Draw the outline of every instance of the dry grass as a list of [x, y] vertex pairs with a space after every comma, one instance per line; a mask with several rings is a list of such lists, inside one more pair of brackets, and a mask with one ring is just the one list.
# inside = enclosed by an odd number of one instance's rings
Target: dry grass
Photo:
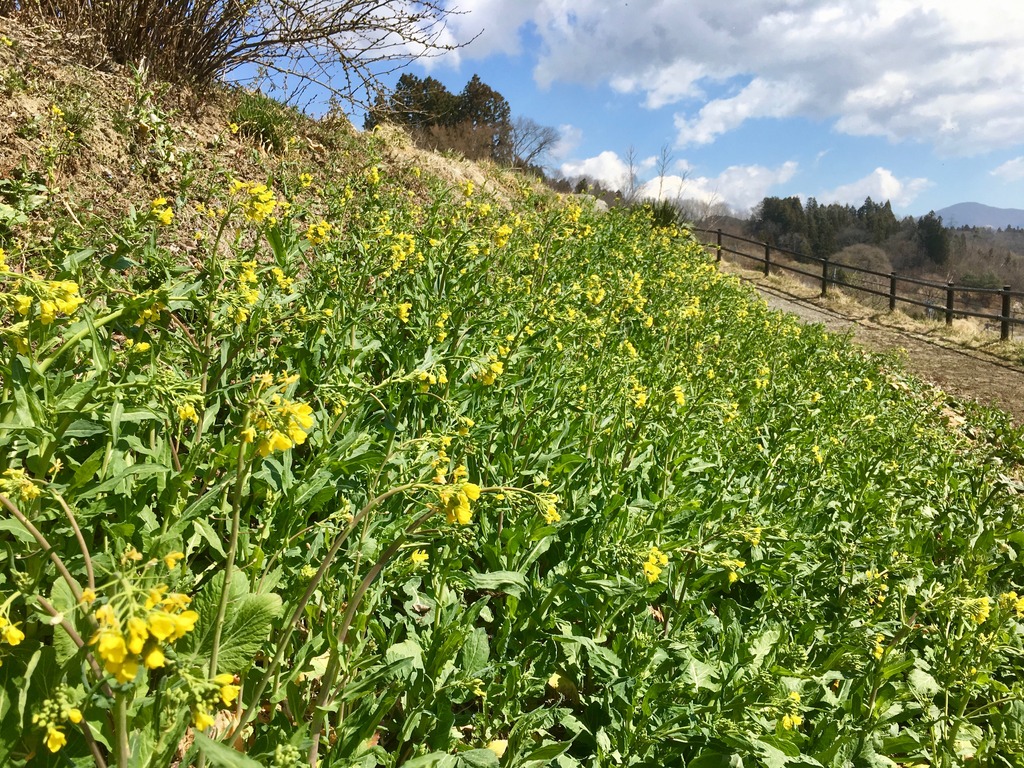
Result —
[[897, 330], [951, 346], [981, 351], [1010, 363], [1024, 366], [1024, 330], [1017, 328], [1017, 340], [1000, 341], [998, 325], [975, 318], [955, 318], [951, 326], [947, 326], [942, 316], [934, 320], [912, 315], [900, 309], [890, 313], [886, 299], [867, 295], [868, 303], [853, 292], [830, 287], [826, 298], [820, 298], [820, 283], [782, 270], [772, 272], [771, 276], [765, 277], [760, 266], [749, 260], [727, 254], [721, 262], [722, 270], [745, 280], [777, 289], [819, 307], [833, 311], [853, 321], [873, 324]]

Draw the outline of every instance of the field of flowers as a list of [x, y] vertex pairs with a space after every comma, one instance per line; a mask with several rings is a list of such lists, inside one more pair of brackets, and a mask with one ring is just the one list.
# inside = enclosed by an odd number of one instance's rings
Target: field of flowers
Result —
[[229, 179], [176, 197], [139, 200], [125, 219], [69, 230], [42, 246], [6, 240], [0, 266], [0, 505], [0, 764], [55, 766], [531, 766], [1018, 766], [1024, 763], [1024, 586], [1020, 436], [995, 414], [978, 412], [950, 427], [946, 400], [904, 376], [898, 366], [767, 309], [750, 290], [722, 274], [684, 229], [658, 227], [643, 209], [602, 213], [522, 184], [511, 202], [471, 183], [447, 183], [416, 167], [386, 168], [372, 158], [346, 177], [321, 184], [299, 166], [259, 184]]

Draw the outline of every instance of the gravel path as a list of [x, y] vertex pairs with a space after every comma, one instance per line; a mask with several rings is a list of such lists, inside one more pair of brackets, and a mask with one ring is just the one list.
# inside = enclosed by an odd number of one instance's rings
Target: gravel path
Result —
[[961, 399], [973, 399], [984, 404], [1000, 408], [1009, 413], [1017, 424], [1024, 424], [1024, 369], [980, 351], [948, 346], [916, 334], [878, 325], [867, 319], [852, 318], [831, 309], [814, 304], [809, 300], [760, 283], [755, 286], [772, 308], [795, 314], [808, 323], [819, 323], [834, 332], [849, 332], [858, 344], [875, 351], [904, 350], [907, 368], [922, 379]]

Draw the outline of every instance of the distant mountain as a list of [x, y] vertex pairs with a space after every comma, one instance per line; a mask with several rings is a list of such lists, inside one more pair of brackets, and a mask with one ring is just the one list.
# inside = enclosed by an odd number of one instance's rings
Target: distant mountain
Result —
[[934, 212], [941, 217], [943, 224], [948, 227], [974, 226], [979, 227], [989, 227], [995, 229], [1004, 228], [1008, 226], [1019, 227], [1024, 227], [1024, 209], [1003, 209], [972, 202], [959, 203]]

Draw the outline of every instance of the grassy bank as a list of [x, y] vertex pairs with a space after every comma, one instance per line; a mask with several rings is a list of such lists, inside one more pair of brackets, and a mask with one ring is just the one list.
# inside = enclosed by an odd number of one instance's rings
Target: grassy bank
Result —
[[[1024, 757], [1020, 672], [1022, 600], [1020, 442], [998, 415], [978, 412], [956, 429], [947, 423], [948, 406], [888, 362], [773, 312], [734, 279], [721, 275], [685, 230], [657, 228], [643, 211], [597, 213], [493, 170], [457, 182], [379, 135], [344, 134], [335, 149], [313, 147], [299, 133], [304, 154], [275, 156], [269, 177], [244, 176], [212, 149], [203, 173], [140, 191], [130, 210], [63, 213], [44, 167], [4, 182], [37, 185], [22, 220], [4, 230], [0, 423], [2, 518], [0, 761], [37, 764], [418, 766], [793, 765], [1017, 765]], [[242, 141], [225, 123], [224, 146]]]

